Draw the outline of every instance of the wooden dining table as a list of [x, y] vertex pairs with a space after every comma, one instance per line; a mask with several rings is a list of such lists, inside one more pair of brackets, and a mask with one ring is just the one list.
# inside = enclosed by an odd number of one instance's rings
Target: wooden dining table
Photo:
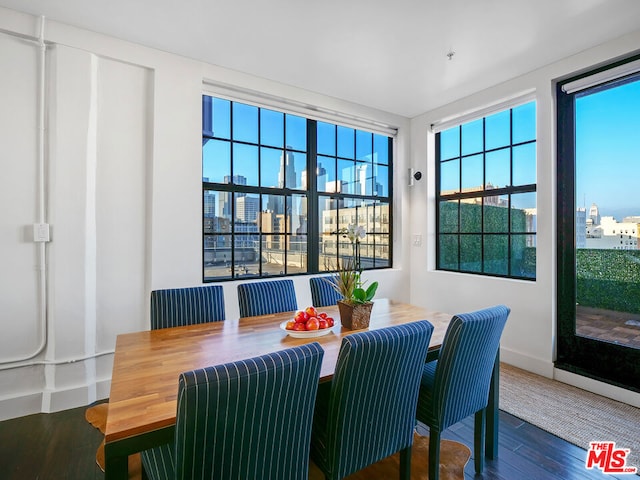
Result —
[[[107, 480], [128, 478], [128, 455], [173, 441], [177, 402], [178, 376], [185, 371], [236, 361], [316, 341], [325, 351], [321, 369], [321, 381], [329, 381], [333, 375], [342, 337], [357, 332], [341, 327], [337, 306], [319, 308], [337, 321], [329, 334], [312, 338], [294, 338], [281, 328], [282, 323], [292, 318], [295, 312], [290, 312], [194, 325], [124, 334], [117, 337], [105, 434], [105, 476]], [[451, 315], [408, 304], [381, 299], [375, 301], [368, 330], [377, 329], [424, 319], [435, 325], [430, 344], [430, 351], [436, 351], [442, 343]], [[490, 394], [490, 403], [487, 413], [486, 458], [497, 457], [498, 385], [498, 359], [496, 359]]]

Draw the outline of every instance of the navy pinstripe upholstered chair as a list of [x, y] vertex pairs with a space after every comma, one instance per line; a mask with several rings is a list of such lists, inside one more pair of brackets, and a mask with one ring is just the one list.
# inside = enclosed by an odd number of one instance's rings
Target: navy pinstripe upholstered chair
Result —
[[174, 443], [144, 451], [141, 455], [145, 472], [152, 480], [167, 479], [193, 480], [208, 479], [242, 480], [307, 479], [309, 470], [309, 448], [314, 404], [324, 351], [317, 342], [253, 358], [183, 373], [179, 376], [177, 413]]
[[297, 303], [293, 281], [290, 279], [270, 281], [264, 281], [251, 283], [239, 284], [237, 288], [240, 313], [240, 317], [246, 317], [264, 315], [297, 310]]
[[151, 292], [151, 329], [156, 329], [196, 324], [225, 320], [225, 310], [223, 286], [203, 286], [196, 287], [156, 290]]
[[438, 359], [424, 364], [417, 409], [417, 420], [427, 425], [430, 429], [429, 462], [429, 480], [437, 480], [439, 475], [439, 457], [441, 433], [450, 426], [475, 413], [474, 458], [476, 472], [481, 473], [484, 463], [484, 454], [485, 420], [491, 378], [502, 332], [510, 312], [508, 307], [501, 305], [477, 311], [455, 315], [452, 319], [445, 335]]
[[400, 478], [409, 480], [412, 442], [415, 424], [415, 412], [420, 378], [433, 328], [427, 320], [397, 326], [352, 334], [343, 338], [333, 378], [330, 383], [321, 384], [318, 392], [311, 444], [311, 457], [329, 480], [341, 479], [400, 450]]
[[329, 282], [333, 282], [336, 277], [330, 276], [323, 277], [314, 277], [309, 279], [312, 298], [312, 303], [314, 307], [322, 307], [332, 305], [336, 305], [338, 301], [343, 298], [332, 286]]

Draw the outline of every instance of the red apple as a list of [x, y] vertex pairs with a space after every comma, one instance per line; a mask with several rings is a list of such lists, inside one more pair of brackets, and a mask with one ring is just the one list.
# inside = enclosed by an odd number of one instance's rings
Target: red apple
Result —
[[319, 322], [317, 318], [315, 317], [311, 317], [306, 323], [306, 328], [308, 331], [317, 330], [319, 329]]

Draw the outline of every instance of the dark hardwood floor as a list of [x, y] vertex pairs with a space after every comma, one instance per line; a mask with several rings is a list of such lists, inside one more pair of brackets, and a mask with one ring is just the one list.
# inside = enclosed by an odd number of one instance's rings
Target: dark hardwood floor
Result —
[[[95, 452], [102, 439], [101, 433], [84, 420], [85, 407], [50, 414], [38, 414], [0, 422], [0, 480], [48, 480], [67, 479], [80, 480], [103, 479], [104, 475], [95, 463]], [[585, 465], [586, 452], [532, 425], [501, 411], [500, 416], [500, 433], [499, 458], [493, 461], [487, 461], [483, 475], [475, 475], [472, 459], [466, 466], [464, 479], [544, 480], [635, 479], [633, 475], [612, 476], [603, 474], [598, 470], [586, 470]], [[464, 443], [471, 446], [473, 437], [473, 416], [445, 431], [443, 437]]]

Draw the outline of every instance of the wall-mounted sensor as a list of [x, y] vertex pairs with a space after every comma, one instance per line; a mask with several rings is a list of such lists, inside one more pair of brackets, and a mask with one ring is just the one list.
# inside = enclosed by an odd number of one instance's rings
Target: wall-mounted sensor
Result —
[[414, 185], [414, 180], [419, 181], [422, 177], [422, 173], [419, 171], [415, 172], [413, 168], [409, 168], [408, 171], [409, 176], [408, 177], [408, 183], [409, 187]]

